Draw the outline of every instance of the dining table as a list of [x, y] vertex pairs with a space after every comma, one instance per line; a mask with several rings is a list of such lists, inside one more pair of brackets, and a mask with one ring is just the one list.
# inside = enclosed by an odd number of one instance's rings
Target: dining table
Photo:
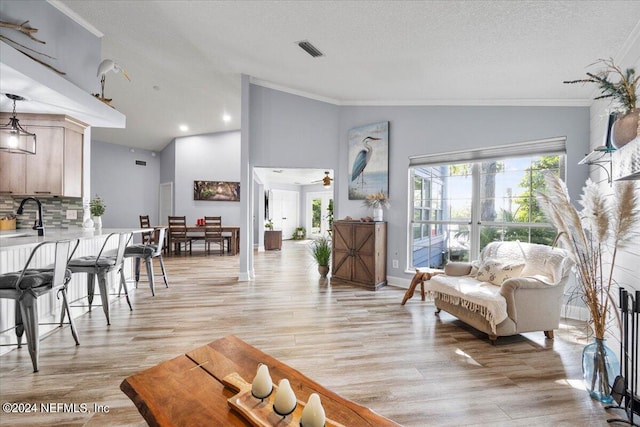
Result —
[[[222, 233], [230, 234], [230, 243], [228, 251], [232, 255], [236, 255], [239, 253], [240, 243], [240, 226], [222, 226]], [[204, 239], [205, 231], [206, 227], [203, 225], [187, 225], [186, 228], [187, 235], [196, 239]], [[167, 246], [170, 252], [172, 246], [171, 237], [171, 233], [167, 231]]]
[[[326, 417], [326, 426], [398, 426], [400, 425], [366, 407], [344, 398], [321, 385], [293, 368], [233, 335], [229, 335], [128, 377], [122, 381], [120, 388], [133, 402], [149, 426], [261, 426], [300, 427], [295, 414], [300, 412], [312, 393], [318, 394]], [[291, 414], [283, 417], [274, 413], [267, 397], [264, 401], [251, 395], [251, 385], [260, 364], [266, 364], [274, 386], [284, 379], [288, 380], [300, 406]]]

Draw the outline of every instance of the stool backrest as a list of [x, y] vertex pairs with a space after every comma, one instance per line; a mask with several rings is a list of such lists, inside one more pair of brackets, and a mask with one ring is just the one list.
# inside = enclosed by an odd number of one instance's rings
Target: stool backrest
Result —
[[161, 254], [163, 248], [166, 231], [167, 229], [163, 227], [158, 229], [158, 238], [156, 244], [157, 245], [155, 250], [152, 256], [155, 257]]

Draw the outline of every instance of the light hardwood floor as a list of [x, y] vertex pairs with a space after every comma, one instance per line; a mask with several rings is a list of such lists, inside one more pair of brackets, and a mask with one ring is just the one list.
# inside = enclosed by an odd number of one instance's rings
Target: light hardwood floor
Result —
[[[118, 389], [123, 378], [231, 333], [295, 368], [330, 389], [406, 426], [447, 426], [470, 425], [512, 426], [602, 426], [607, 418], [621, 412], [605, 410], [582, 389], [580, 360], [583, 346], [581, 325], [563, 323], [554, 340], [545, 340], [542, 332], [499, 339], [495, 347], [481, 334], [444, 313], [436, 318], [433, 304], [420, 301], [419, 293], [404, 306], [400, 304], [405, 290], [388, 286], [376, 292], [320, 281], [304, 242], [286, 241], [281, 251], [255, 253], [256, 281], [237, 282], [238, 257], [195, 254], [190, 257], [166, 257], [170, 288], [156, 284], [156, 297], [152, 297], [145, 281], [133, 293], [133, 312], [129, 311], [123, 298], [112, 301], [111, 326], [107, 327], [100, 306], [77, 320], [81, 345], [76, 347], [67, 327], [57, 330], [41, 341], [40, 371], [34, 375], [26, 347], [0, 356], [0, 393], [2, 402], [88, 404], [89, 413], [0, 414], [0, 424], [16, 426], [87, 425], [146, 425], [131, 401]], [[93, 413], [94, 403], [108, 408], [108, 413]]]

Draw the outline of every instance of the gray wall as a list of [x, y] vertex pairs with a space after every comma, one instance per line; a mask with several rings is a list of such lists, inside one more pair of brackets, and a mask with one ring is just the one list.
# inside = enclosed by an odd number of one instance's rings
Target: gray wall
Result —
[[[141, 149], [135, 149], [132, 153], [129, 147], [102, 142], [92, 141], [91, 150], [91, 191], [90, 198], [94, 198], [97, 194], [106, 202], [106, 210], [102, 220], [104, 228], [118, 228], [139, 227], [139, 215], [148, 214], [152, 224], [157, 224], [160, 169], [160, 156], [152, 156], [152, 152]], [[146, 166], [135, 165], [136, 160], [146, 161]]]
[[337, 142], [339, 135], [339, 107], [334, 105], [250, 84], [250, 114], [251, 120], [250, 131], [250, 162], [252, 167], [328, 168], [335, 164], [338, 154]]
[[175, 167], [176, 163], [175, 154], [175, 140], [174, 140], [164, 148], [160, 154], [161, 161], [160, 180], [162, 183], [173, 182], [175, 179]]
[[[412, 274], [405, 271], [407, 261], [408, 181], [408, 156], [501, 145], [560, 136], [567, 136], [568, 187], [572, 197], [576, 199], [587, 176], [588, 169], [576, 164], [589, 150], [589, 108], [576, 107], [388, 106], [375, 107], [359, 106], [336, 106], [254, 85], [250, 85], [251, 130], [251, 152], [252, 166], [305, 167], [329, 167], [335, 170], [334, 192], [336, 220], [348, 215], [356, 218], [370, 214], [360, 201], [348, 201], [347, 168], [348, 132], [351, 128], [381, 121], [390, 121], [389, 151], [391, 208], [384, 214], [388, 225], [388, 275], [406, 279]], [[391, 259], [398, 259], [400, 268], [392, 269]]]
[[[195, 180], [217, 181], [240, 181], [240, 131], [218, 133], [176, 138], [175, 143], [174, 215], [185, 215], [188, 224], [195, 224], [197, 218], [201, 218], [207, 215], [217, 215], [222, 216], [223, 225], [239, 225], [240, 207], [240, 202], [212, 201], [196, 201], [193, 197], [193, 186]], [[242, 198], [248, 196], [245, 189], [241, 187], [240, 192]]]
[[22, 46], [17, 48], [31, 54], [41, 60], [66, 73], [63, 78], [90, 93], [99, 92], [100, 86], [96, 73], [101, 60], [101, 39], [96, 36], [78, 24], [47, 2], [40, 0], [23, 0], [21, 1], [0, 1], [0, 15], [3, 21], [20, 23], [28, 20], [30, 26], [39, 30], [34, 36], [39, 39], [46, 42], [46, 44], [37, 43], [26, 36], [14, 30], [6, 28], [0, 28], [0, 34], [39, 52], [46, 54], [56, 59], [49, 59], [25, 50]]

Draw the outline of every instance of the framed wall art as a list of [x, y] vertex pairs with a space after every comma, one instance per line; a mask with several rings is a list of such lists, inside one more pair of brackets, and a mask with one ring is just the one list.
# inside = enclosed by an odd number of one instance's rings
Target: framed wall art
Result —
[[371, 124], [351, 129], [348, 134], [348, 187], [350, 200], [364, 200], [369, 195], [382, 192], [389, 197], [389, 180], [388, 176], [389, 158], [389, 121]]
[[216, 181], [194, 181], [194, 200], [215, 201], [240, 201], [240, 182]]

